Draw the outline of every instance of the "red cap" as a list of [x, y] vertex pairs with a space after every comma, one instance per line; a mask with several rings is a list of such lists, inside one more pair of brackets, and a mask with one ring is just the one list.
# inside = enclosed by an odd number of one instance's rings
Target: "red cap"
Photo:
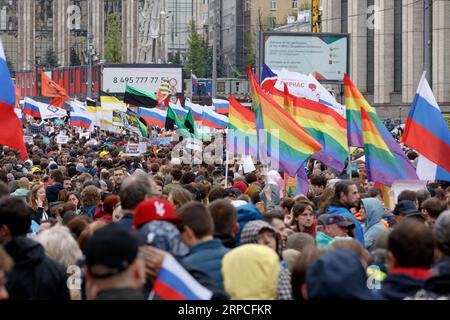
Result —
[[157, 220], [172, 221], [178, 221], [182, 219], [176, 215], [175, 207], [168, 201], [164, 199], [158, 198], [153, 198], [151, 199], [145, 200], [140, 203], [135, 210], [134, 218], [133, 223], [136, 228], [146, 223]]

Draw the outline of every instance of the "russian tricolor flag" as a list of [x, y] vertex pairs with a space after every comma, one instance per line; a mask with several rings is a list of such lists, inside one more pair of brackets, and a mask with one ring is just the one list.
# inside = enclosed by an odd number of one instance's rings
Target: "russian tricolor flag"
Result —
[[181, 104], [180, 99], [179, 101], [178, 99], [176, 104], [174, 104], [170, 102], [169, 105], [179, 118], [182, 119], [188, 112], [188, 110], [184, 109]]
[[197, 104], [192, 103], [189, 99], [186, 99], [185, 102], [185, 109], [189, 111], [190, 110], [191, 110], [195, 120], [198, 121], [202, 121], [203, 117], [204, 109], [209, 109]]
[[138, 110], [139, 115], [144, 119], [149, 126], [157, 126], [163, 128], [165, 127], [165, 123], [167, 115], [167, 110], [163, 110], [155, 108], [146, 108], [140, 107]]
[[42, 118], [40, 112], [39, 106], [39, 102], [36, 101], [28, 97], [25, 97], [24, 100], [23, 113], [26, 114], [27, 114], [35, 118]]
[[22, 125], [14, 110], [16, 102], [15, 88], [8, 68], [2, 42], [0, 39], [0, 128], [1, 126], [0, 135], [0, 144], [8, 146], [13, 149], [20, 150], [20, 158], [24, 160], [27, 158], [27, 150], [24, 142]]
[[401, 141], [421, 154], [417, 168], [417, 174], [421, 180], [441, 180], [450, 181], [450, 133], [437, 102], [427, 81], [424, 71], [406, 122], [404, 133]]
[[87, 129], [89, 128], [92, 122], [92, 120], [84, 105], [81, 102], [77, 101], [71, 101], [70, 123], [73, 126], [81, 127]]
[[215, 107], [215, 111], [218, 113], [223, 114], [228, 114], [229, 112], [229, 102], [228, 100], [220, 99], [214, 99], [213, 97], [212, 102], [213, 106]]
[[199, 283], [178, 263], [172, 255], [166, 253], [160, 270], [149, 297], [150, 300], [210, 300], [212, 296], [212, 292]]
[[209, 127], [219, 129], [223, 129], [227, 127], [228, 125], [228, 117], [224, 115], [222, 115], [208, 108], [203, 108], [203, 117], [202, 124]]

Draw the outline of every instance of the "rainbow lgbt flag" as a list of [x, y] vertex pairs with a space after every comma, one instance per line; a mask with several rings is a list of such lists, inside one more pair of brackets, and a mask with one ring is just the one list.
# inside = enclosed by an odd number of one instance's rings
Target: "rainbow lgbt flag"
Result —
[[[367, 177], [369, 181], [380, 183], [386, 186], [391, 186], [394, 180], [407, 179], [417, 180], [418, 178], [414, 168], [400, 146], [391, 135], [373, 109], [347, 75], [345, 75], [344, 84], [344, 89], [347, 111], [351, 109], [351, 116], [355, 125], [361, 128], [362, 137], [357, 138], [363, 142], [364, 147]], [[357, 118], [358, 113], [361, 116]]]
[[226, 146], [227, 150], [234, 155], [249, 155], [255, 158], [258, 158], [257, 137], [255, 120], [255, 116], [253, 112], [243, 106], [236, 100], [232, 97], [229, 98], [229, 109], [228, 128]]
[[321, 150], [322, 146], [306, 131], [277, 103], [259, 87], [256, 79], [248, 67], [249, 80], [252, 96], [252, 103], [255, 114], [258, 142], [261, 151], [270, 158], [270, 164], [272, 168], [276, 169], [280, 168], [291, 176], [295, 176], [299, 169], [303, 170], [305, 161], [310, 157]]
[[286, 83], [284, 92], [273, 87], [272, 96], [275, 101], [284, 107], [284, 108], [298, 123], [302, 127], [323, 146], [322, 150], [313, 156], [313, 158], [322, 162], [326, 165], [341, 171], [344, 169], [345, 163], [344, 163], [347, 158], [347, 135], [346, 120], [332, 108], [320, 103], [291, 95], [288, 90]]

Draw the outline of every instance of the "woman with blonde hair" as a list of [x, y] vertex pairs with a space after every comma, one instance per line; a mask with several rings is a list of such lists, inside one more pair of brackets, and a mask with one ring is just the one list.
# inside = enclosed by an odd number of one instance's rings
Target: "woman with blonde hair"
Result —
[[[66, 271], [66, 272], [75, 276], [80, 275], [78, 263], [80, 259], [82, 259], [83, 255], [76, 241], [67, 227], [59, 225], [57, 225], [49, 229], [43, 231], [38, 235], [38, 240], [44, 248], [46, 255], [54, 259], [62, 265]], [[81, 300], [81, 288], [73, 287], [69, 287], [71, 299], [74, 300]], [[73, 277], [69, 277], [70, 281]]]
[[38, 223], [48, 220], [50, 216], [48, 209], [48, 203], [47, 199], [44, 185], [36, 184], [32, 187], [29, 197], [28, 204], [32, 211], [32, 219]]

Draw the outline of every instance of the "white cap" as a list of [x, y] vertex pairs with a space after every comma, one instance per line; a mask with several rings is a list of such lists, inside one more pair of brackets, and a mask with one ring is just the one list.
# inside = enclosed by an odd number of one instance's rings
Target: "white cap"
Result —
[[241, 200], [234, 200], [230, 202], [232, 203], [232, 205], [236, 208], [240, 207], [249, 203], [245, 202], [247, 201]]

